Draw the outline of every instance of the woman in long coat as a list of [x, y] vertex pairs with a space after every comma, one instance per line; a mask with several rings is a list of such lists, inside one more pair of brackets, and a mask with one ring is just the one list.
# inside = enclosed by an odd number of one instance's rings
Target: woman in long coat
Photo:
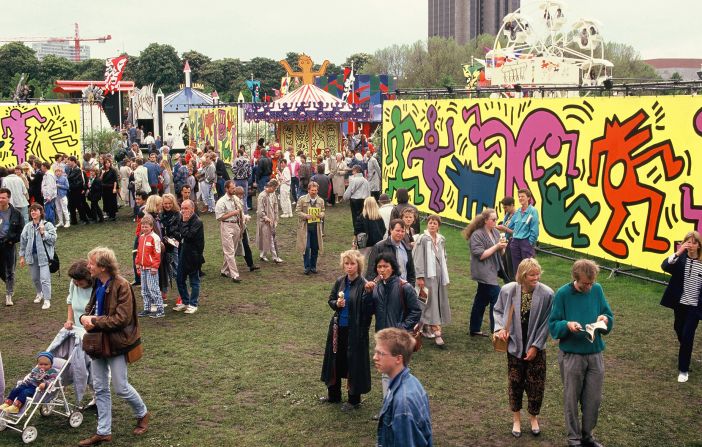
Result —
[[325, 403], [341, 403], [341, 378], [347, 378], [348, 402], [341, 406], [342, 412], [360, 407], [361, 395], [370, 392], [371, 386], [369, 347], [369, 329], [372, 313], [371, 297], [364, 290], [366, 282], [362, 275], [365, 262], [364, 256], [358, 250], [347, 250], [340, 255], [340, 264], [345, 274], [337, 279], [331, 291], [328, 302], [334, 313], [329, 326], [324, 359], [322, 368], [321, 379], [328, 387], [328, 396], [319, 400]]
[[277, 251], [275, 240], [275, 233], [277, 224], [279, 220], [279, 206], [275, 191], [278, 186], [277, 180], [271, 179], [259, 195], [257, 201], [257, 230], [256, 239], [259, 251], [259, 256], [261, 260], [268, 261], [266, 254], [271, 253], [273, 259], [277, 264], [282, 262]]
[[335, 158], [337, 163], [332, 171], [332, 179], [333, 193], [336, 197], [336, 203], [340, 203], [344, 193], [345, 189], [345, 176], [348, 171], [346, 162], [343, 157], [341, 153], [337, 153]]
[[451, 313], [448, 296], [448, 289], [449, 279], [445, 247], [445, 238], [438, 233], [441, 222], [439, 215], [430, 215], [427, 220], [427, 230], [418, 239], [412, 253], [414, 263], [417, 285], [420, 289], [420, 295], [425, 286], [428, 290], [426, 304], [422, 313], [421, 322], [429, 327], [429, 337], [433, 336], [437, 345], [444, 346], [442, 335], [442, 326], [451, 322]]
[[119, 191], [118, 178], [118, 172], [113, 168], [111, 159], [106, 159], [103, 166], [103, 170], [100, 172], [102, 187], [102, 192], [103, 210], [107, 215], [110, 221], [116, 221], [116, 214], [118, 210], [117, 195]]

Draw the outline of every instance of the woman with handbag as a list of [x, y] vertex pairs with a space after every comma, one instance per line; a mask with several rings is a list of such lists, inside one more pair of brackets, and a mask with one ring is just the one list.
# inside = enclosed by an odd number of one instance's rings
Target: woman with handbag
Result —
[[435, 342], [438, 346], [443, 347], [445, 343], [442, 336], [442, 326], [451, 323], [451, 313], [448, 296], [449, 277], [445, 245], [445, 239], [439, 232], [441, 221], [440, 215], [432, 214], [427, 219], [427, 229], [418, 239], [412, 253], [415, 268], [416, 284], [419, 290], [419, 295], [421, 299], [426, 287], [425, 304], [420, 321], [425, 329], [424, 334], [430, 338], [434, 338]]
[[363, 210], [358, 219], [358, 228], [366, 235], [364, 242], [360, 232], [356, 237], [358, 249], [362, 249], [367, 247], [371, 247], [386, 237], [387, 232], [383, 218], [380, 214], [378, 205], [374, 197], [370, 196], [364, 200]]
[[548, 323], [554, 293], [552, 289], [540, 282], [541, 267], [535, 258], [525, 258], [518, 267], [515, 276], [516, 282], [507, 283], [500, 291], [498, 300], [494, 308], [495, 334], [495, 344], [507, 343], [508, 383], [508, 394], [513, 417], [512, 436], [521, 437], [521, 416], [522, 398], [525, 390], [528, 398], [528, 412], [530, 416], [531, 432], [535, 437], [541, 433], [537, 417], [540, 411], [544, 393], [546, 374], [546, 354], [545, 347], [548, 335]]
[[33, 303], [40, 303], [43, 299], [42, 310], [50, 309], [51, 293], [51, 280], [50, 263], [54, 258], [55, 245], [57, 237], [56, 228], [52, 223], [44, 220], [44, 208], [37, 203], [33, 203], [29, 208], [30, 220], [25, 226], [20, 237], [20, 266], [24, 267], [25, 265], [29, 267], [33, 283], [37, 294]]
[[366, 280], [361, 275], [365, 267], [365, 258], [358, 250], [347, 250], [340, 255], [340, 264], [344, 274], [337, 279], [330, 293], [328, 303], [334, 313], [329, 326], [321, 377], [328, 389], [328, 395], [319, 400], [324, 403], [337, 403], [341, 401], [341, 378], [347, 378], [348, 401], [341, 406], [342, 411], [348, 411], [360, 407], [361, 395], [370, 392], [371, 386], [369, 348], [369, 330], [371, 315], [370, 297], [365, 295]]
[[501, 257], [504, 253], [507, 242], [496, 229], [497, 215], [495, 210], [488, 208], [474, 218], [471, 222], [463, 231], [464, 238], [469, 241], [469, 247], [471, 255], [471, 276], [478, 284], [470, 316], [469, 331], [470, 336], [488, 336], [481, 329], [485, 308], [490, 305], [489, 321], [490, 319], [490, 334], [493, 330], [494, 324], [492, 312], [500, 291], [498, 278], [502, 269], [502, 262]]
[[129, 383], [127, 377], [127, 364], [138, 360], [143, 352], [141, 343], [138, 319], [136, 315], [136, 303], [134, 294], [128, 281], [118, 274], [119, 268], [114, 252], [110, 249], [103, 247], [98, 247], [88, 252], [88, 268], [95, 281], [92, 294], [84, 313], [80, 318], [81, 323], [87, 332], [83, 339], [83, 349], [92, 358], [91, 371], [96, 397], [98, 416], [97, 433], [79, 442], [79, 446], [90, 446], [111, 441], [112, 403], [109, 383], [110, 377], [117, 395], [127, 401], [137, 419], [137, 424], [133, 431], [134, 435], [143, 435], [148, 429], [150, 414], [140, 395]]

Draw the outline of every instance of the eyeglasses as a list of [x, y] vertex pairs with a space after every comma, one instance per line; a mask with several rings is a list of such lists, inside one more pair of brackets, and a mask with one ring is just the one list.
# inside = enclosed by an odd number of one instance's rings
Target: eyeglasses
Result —
[[391, 354], [391, 353], [379, 351], [379, 350], [376, 349], [373, 351], [374, 355], [378, 355], [379, 357], [390, 356], [397, 357]]

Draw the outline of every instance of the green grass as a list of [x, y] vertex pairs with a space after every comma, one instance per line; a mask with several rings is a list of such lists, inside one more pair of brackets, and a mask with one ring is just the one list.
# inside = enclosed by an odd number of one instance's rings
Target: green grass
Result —
[[[143, 359], [129, 368], [130, 379], [154, 415], [149, 432], [139, 439], [130, 434], [134, 423], [129, 407], [118, 398], [113, 398], [113, 446], [350, 446], [375, 444], [376, 424], [369, 419], [381, 405], [380, 376], [374, 371], [373, 387], [360, 410], [346, 415], [336, 406], [319, 405], [316, 399], [327, 391], [319, 379], [330, 312], [326, 301], [334, 279], [339, 273], [338, 254], [350, 246], [351, 236], [348, 205], [328, 210], [324, 253], [320, 258], [320, 275], [302, 276], [302, 255], [294, 251], [296, 221], [284, 220], [278, 232], [284, 265], [262, 264], [262, 269], [250, 274], [240, 258], [243, 283], [234, 285], [218, 275], [222, 259], [218, 227], [212, 216], [205, 216], [206, 260], [199, 313], [190, 316], [168, 310], [165, 320], [142, 319], [142, 334], [146, 351]], [[621, 276], [608, 278], [606, 271], [599, 277], [616, 318], [614, 330], [607, 338], [605, 391], [596, 436], [608, 446], [701, 446], [702, 370], [699, 346], [694, 352], [689, 383], [677, 384], [677, 343], [672, 328], [672, 312], [658, 305], [663, 286]], [[542, 436], [537, 440], [526, 434], [519, 441], [510, 437], [511, 419], [506, 391], [506, 360], [503, 354], [495, 354], [487, 338], [469, 338], [465, 332], [476, 284], [470, 279], [468, 250], [458, 231], [445, 226], [442, 231], [447, 238], [451, 277], [450, 296], [454, 322], [445, 328], [446, 349], [441, 350], [427, 342], [410, 366], [430, 395], [435, 444], [441, 446], [565, 445], [565, 436], [556, 343], [548, 341], [546, 393], [541, 417]], [[42, 311], [31, 301], [34, 296], [26, 269], [19, 269], [15, 307], [0, 309], [2, 328], [0, 339], [7, 383], [13, 383], [33, 366], [33, 354], [47, 346], [66, 318], [67, 276], [53, 277], [54, 299], [50, 311]], [[108, 245], [116, 250], [125, 276], [130, 279], [133, 224], [123, 209], [121, 222], [59, 230], [58, 247], [64, 269], [96, 245]], [[96, 412], [88, 410], [82, 427], [70, 429], [66, 419], [55, 415], [33, 422], [39, 431], [38, 446], [69, 446], [95, 432]], [[540, 254], [539, 259], [545, 270], [542, 281], [555, 289], [569, 280], [570, 261]], [[6, 430], [0, 434], [0, 447], [22, 444], [18, 433]]]

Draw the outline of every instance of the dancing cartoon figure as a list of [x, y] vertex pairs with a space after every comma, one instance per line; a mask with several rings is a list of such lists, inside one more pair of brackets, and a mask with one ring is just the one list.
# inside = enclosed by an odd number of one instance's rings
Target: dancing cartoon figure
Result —
[[11, 133], [10, 143], [10, 147], [17, 159], [17, 163], [20, 164], [26, 161], [27, 149], [29, 144], [28, 137], [29, 137], [27, 121], [32, 118], [36, 119], [40, 123], [44, 123], [46, 120], [36, 108], [22, 113], [19, 109], [13, 109], [8, 116], [0, 120], [0, 126], [3, 132], [2, 135], [3, 140], [9, 136], [8, 132]]
[[445, 204], [442, 198], [444, 187], [444, 182], [439, 171], [439, 166], [442, 158], [452, 155], [455, 150], [453, 128], [453, 118], [448, 118], [446, 122], [446, 128], [448, 135], [448, 145], [444, 147], [439, 147], [439, 134], [436, 128], [437, 115], [437, 111], [433, 104], [428, 109], [426, 113], [429, 124], [429, 129], [424, 136], [424, 146], [418, 147], [412, 150], [409, 155], [407, 161], [407, 167], [412, 168], [414, 160], [422, 160], [423, 164], [422, 171], [425, 182], [430, 189], [430, 195], [429, 208], [436, 212], [440, 212], [444, 210]]
[[387, 195], [392, 198], [396, 189], [405, 188], [409, 191], [413, 191], [413, 205], [421, 205], [424, 201], [424, 196], [419, 192], [420, 186], [418, 177], [403, 178], [405, 169], [404, 152], [406, 146], [405, 133], [408, 131], [414, 144], [418, 144], [423, 133], [417, 128], [411, 114], [402, 119], [402, 114], [401, 110], [398, 106], [394, 106], [390, 114], [392, 126], [387, 134], [387, 153], [385, 163], [390, 166], [393, 162], [393, 155], [397, 162], [393, 178], [388, 177], [387, 182]]
[[[636, 170], [658, 156], [663, 158], [663, 167], [666, 180], [672, 180], [682, 173], [684, 165], [682, 157], [675, 157], [670, 139], [643, 149], [652, 139], [651, 126], [640, 127], [649, 117], [642, 109], [623, 122], [620, 122], [616, 115], [605, 123], [604, 135], [592, 142], [590, 165], [589, 185], [597, 186], [602, 158], [602, 190], [605, 201], [612, 211], [609, 221], [605, 226], [605, 231], [599, 244], [606, 252], [614, 256], [626, 258], [628, 254], [628, 245], [617, 237], [629, 215], [629, 206], [648, 202], [650, 207], [646, 223], [643, 248], [656, 253], [666, 253], [671, 246], [668, 240], [657, 237], [665, 193], [640, 183]], [[617, 167], [617, 175], [612, 174]]]
[[301, 54], [298, 59], [298, 65], [301, 70], [297, 72], [292, 69], [292, 68], [286, 60], [279, 61], [280, 65], [285, 69], [289, 77], [294, 78], [300, 78], [303, 84], [303, 85], [312, 84], [314, 83], [315, 77], [323, 76], [324, 75], [329, 64], [329, 60], [324, 60], [319, 70], [314, 72], [312, 69], [314, 64], [311, 58], [305, 54]]

